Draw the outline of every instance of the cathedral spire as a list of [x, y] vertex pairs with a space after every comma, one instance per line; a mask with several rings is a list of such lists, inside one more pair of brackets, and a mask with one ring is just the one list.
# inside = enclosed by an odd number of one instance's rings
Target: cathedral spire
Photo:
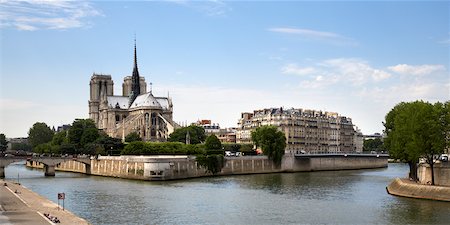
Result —
[[134, 40], [134, 66], [132, 76], [132, 85], [130, 100], [130, 105], [136, 98], [140, 93], [140, 78], [138, 70], [137, 62], [136, 37]]

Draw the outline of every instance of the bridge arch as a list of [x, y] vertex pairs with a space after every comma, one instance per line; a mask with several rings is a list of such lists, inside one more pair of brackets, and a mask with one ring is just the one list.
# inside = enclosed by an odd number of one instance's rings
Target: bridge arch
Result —
[[45, 176], [55, 176], [55, 167], [64, 162], [69, 161], [76, 161], [85, 164], [86, 172], [86, 174], [91, 174], [91, 163], [90, 158], [85, 158], [53, 157], [4, 157], [0, 158], [0, 178], [4, 178], [5, 177], [5, 173], [4, 171], [5, 167], [14, 162], [24, 161], [25, 160], [30, 163], [35, 162], [43, 164], [44, 168], [44, 172]]

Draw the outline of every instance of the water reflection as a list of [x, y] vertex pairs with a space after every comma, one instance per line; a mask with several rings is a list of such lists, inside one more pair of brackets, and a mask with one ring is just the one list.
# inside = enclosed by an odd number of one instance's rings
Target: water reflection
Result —
[[9, 180], [20, 174], [22, 184], [57, 203], [56, 193], [65, 191], [67, 198], [65, 204], [67, 209], [95, 224], [284, 224], [288, 223], [303, 224], [329, 223], [334, 224], [407, 224], [422, 223], [447, 224], [450, 219], [450, 203], [411, 199], [395, 197], [387, 194], [385, 188], [392, 178], [405, 176], [408, 169], [406, 165], [392, 163], [389, 168], [369, 170], [339, 171], [249, 175], [214, 177], [165, 182], [148, 182], [93, 176], [71, 173], [57, 172], [54, 178], [44, 177], [42, 170], [27, 169], [22, 165], [12, 165], [6, 168], [6, 175]]

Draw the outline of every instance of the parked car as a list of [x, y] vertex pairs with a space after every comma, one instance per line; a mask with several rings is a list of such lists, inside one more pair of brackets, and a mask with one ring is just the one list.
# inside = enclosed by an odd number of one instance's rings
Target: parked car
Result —
[[225, 151], [225, 156], [228, 157], [235, 156], [235, 153], [230, 151]]

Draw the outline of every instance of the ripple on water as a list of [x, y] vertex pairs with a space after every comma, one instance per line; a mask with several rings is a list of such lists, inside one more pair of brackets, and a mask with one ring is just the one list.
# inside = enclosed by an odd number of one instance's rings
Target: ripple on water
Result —
[[394, 177], [404, 177], [408, 170], [405, 164], [390, 164], [388, 168], [368, 170], [338, 171], [328, 171], [324, 172], [269, 174], [213, 177], [164, 182], [149, 182], [91, 176], [86, 176], [81, 174], [57, 172], [55, 178], [45, 178], [42, 170], [30, 170], [21, 165], [11, 165], [6, 168], [7, 179], [16, 179], [19, 173], [22, 184], [57, 203], [56, 193], [65, 191], [67, 198], [65, 204], [66, 208], [94, 224], [287, 224], [375, 224], [447, 224], [450, 219], [450, 203], [394, 197], [387, 194], [385, 188]]

